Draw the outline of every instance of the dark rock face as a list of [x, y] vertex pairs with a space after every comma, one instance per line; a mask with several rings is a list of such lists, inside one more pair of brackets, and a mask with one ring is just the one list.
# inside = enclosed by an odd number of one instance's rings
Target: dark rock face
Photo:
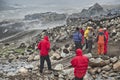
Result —
[[[78, 26], [80, 23], [84, 23], [90, 19], [91, 19], [92, 16], [92, 19], [98, 18], [102, 18], [99, 16], [103, 15], [107, 15], [107, 12], [102, 8], [104, 7], [102, 7], [97, 3], [87, 9], [83, 9], [80, 13], [74, 13], [67, 18], [67, 26], [69, 24], [73, 26]], [[74, 25], [74, 24], [75, 24], [76, 25]]]
[[66, 19], [66, 15], [64, 14], [58, 14], [54, 12], [49, 12], [45, 13], [38, 13], [30, 15], [26, 15], [24, 19], [27, 20], [33, 20], [38, 19], [44, 22], [54, 21], [65, 20]]
[[24, 24], [23, 22], [14, 22], [14, 23], [7, 21], [2, 21], [4, 22], [0, 22], [0, 39], [11, 36], [23, 30], [23, 28], [21, 28], [25, 25]]

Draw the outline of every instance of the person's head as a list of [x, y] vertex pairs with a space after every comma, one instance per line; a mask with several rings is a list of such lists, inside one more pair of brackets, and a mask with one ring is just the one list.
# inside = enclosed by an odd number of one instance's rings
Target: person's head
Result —
[[82, 56], [82, 50], [80, 48], [76, 50], [76, 56]]
[[79, 29], [82, 30], [82, 28]]
[[103, 29], [101, 28], [97, 31], [102, 32], [103, 32]]
[[80, 28], [76, 27], [76, 31], [79, 31], [79, 29]]
[[106, 29], [108, 28], [103, 28], [104, 31], [108, 30]]
[[48, 41], [49, 41], [49, 40], [48, 36], [44, 36], [44, 39]]

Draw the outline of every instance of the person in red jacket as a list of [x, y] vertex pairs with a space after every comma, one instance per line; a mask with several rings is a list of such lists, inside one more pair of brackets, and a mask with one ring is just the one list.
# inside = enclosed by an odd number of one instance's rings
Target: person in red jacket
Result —
[[81, 27], [80, 30], [81, 35], [82, 33], [82, 44], [84, 44], [84, 31]]
[[48, 36], [44, 36], [44, 39], [39, 42], [38, 44], [38, 48], [40, 51], [40, 72], [41, 74], [43, 72], [44, 64], [45, 59], [47, 61], [48, 69], [48, 70], [52, 70], [51, 66], [51, 62], [48, 54], [50, 49], [50, 44]]
[[107, 48], [108, 42], [109, 34], [106, 28], [102, 29], [104, 30], [104, 34], [106, 38], [106, 40], [104, 44], [104, 54], [107, 54]]
[[75, 80], [83, 80], [83, 78], [85, 75], [88, 67], [88, 63], [89, 61], [87, 57], [85, 56], [83, 56], [82, 51], [81, 49], [77, 49], [76, 51], [76, 55], [71, 61], [71, 63], [74, 68], [74, 72]]

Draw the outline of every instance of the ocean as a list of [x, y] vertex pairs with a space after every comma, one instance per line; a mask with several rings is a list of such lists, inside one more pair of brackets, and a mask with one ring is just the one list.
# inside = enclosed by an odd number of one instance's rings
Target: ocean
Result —
[[19, 19], [24, 18], [25, 15], [30, 14], [36, 13], [51, 12], [65, 13], [70, 14], [80, 12], [83, 8], [87, 8], [91, 6], [96, 3], [99, 3], [101, 5], [113, 5], [120, 4], [120, 0], [0, 0], [0, 20], [13, 19]]

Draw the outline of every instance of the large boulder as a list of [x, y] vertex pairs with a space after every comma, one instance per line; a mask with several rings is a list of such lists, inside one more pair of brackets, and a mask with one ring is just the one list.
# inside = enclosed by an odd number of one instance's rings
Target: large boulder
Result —
[[120, 71], [120, 61], [116, 62], [113, 66], [113, 69], [116, 71]]
[[95, 58], [91, 58], [89, 61], [89, 65], [92, 67], [102, 67], [106, 65], [105, 61], [104, 60], [100, 58], [96, 58], [95, 60]]
[[54, 69], [57, 70], [63, 70], [64, 68], [62, 64], [57, 64]]
[[20, 68], [19, 68], [18, 72], [20, 72], [22, 74], [27, 74], [28, 72], [28, 70], [26, 68], [22, 67]]

